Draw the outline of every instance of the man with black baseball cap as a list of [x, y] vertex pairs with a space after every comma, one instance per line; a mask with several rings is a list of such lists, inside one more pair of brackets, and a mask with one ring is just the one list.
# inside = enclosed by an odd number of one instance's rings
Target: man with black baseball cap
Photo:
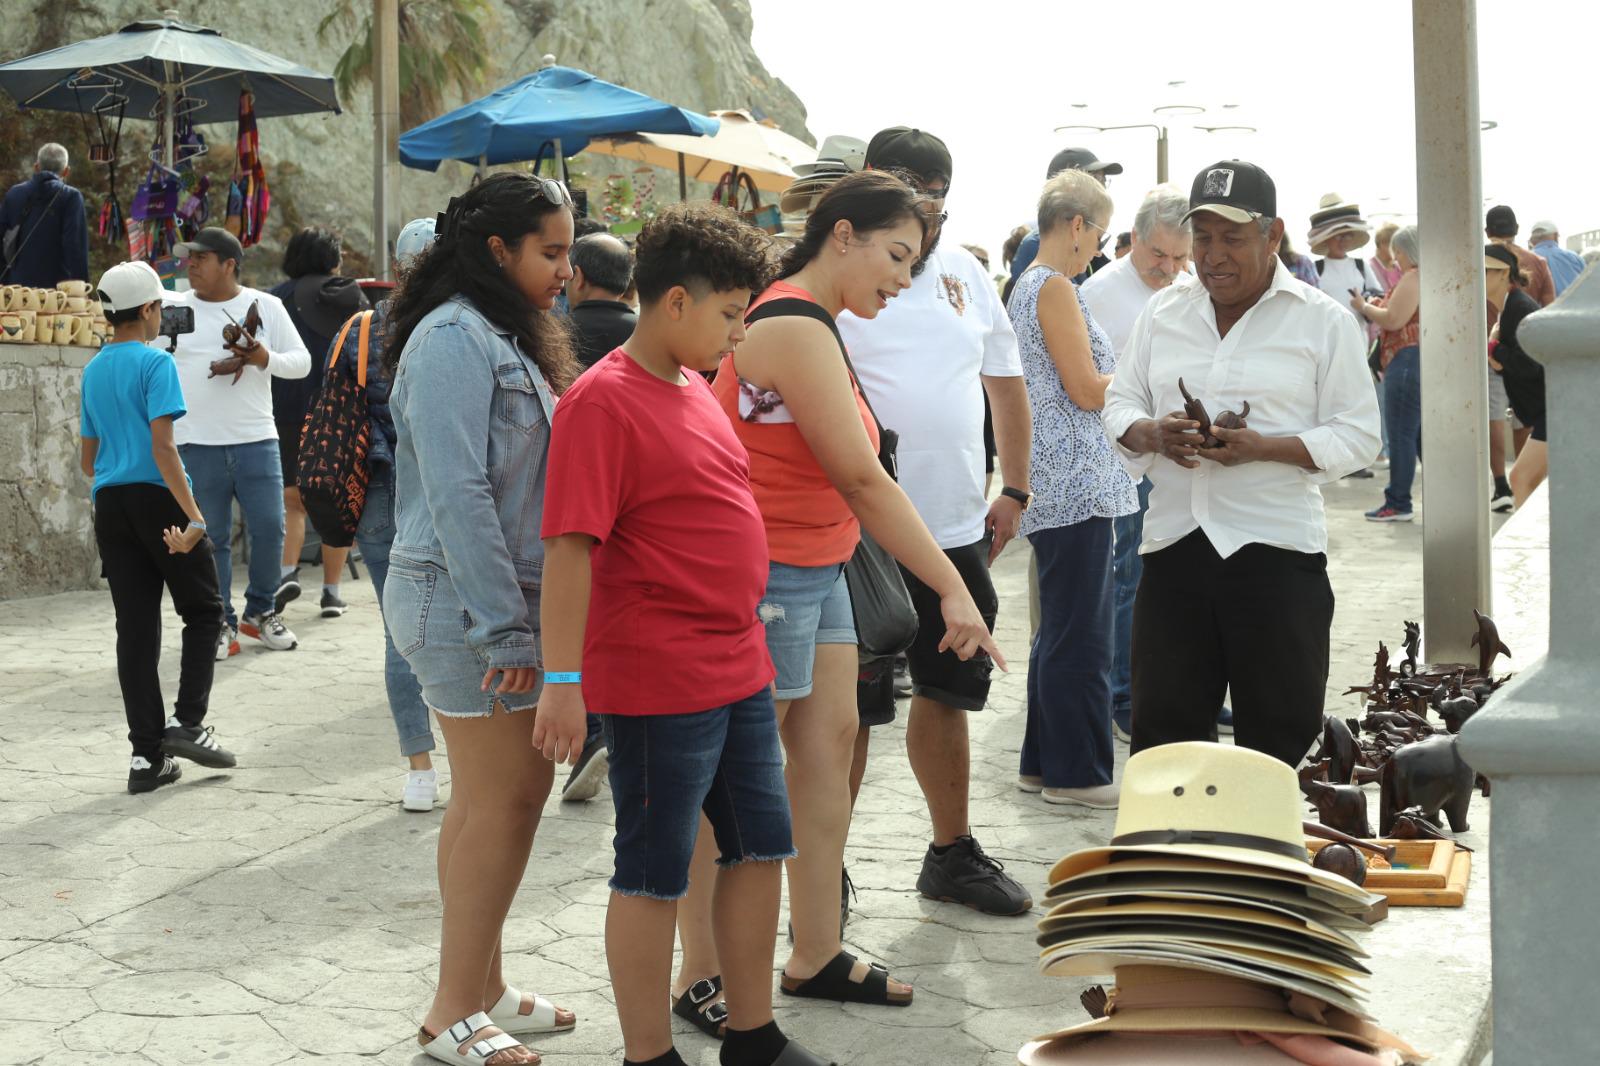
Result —
[[[215, 653], [220, 661], [239, 651], [239, 631], [276, 651], [294, 648], [298, 639], [281, 622], [273, 605], [281, 574], [279, 564], [286, 529], [282, 469], [270, 378], [305, 378], [312, 359], [279, 297], [241, 285], [239, 275], [244, 250], [236, 237], [225, 229], [208, 226], [191, 241], [175, 245], [174, 254], [185, 263], [190, 288], [168, 300], [193, 309], [195, 331], [179, 336], [174, 354], [189, 414], [174, 425], [174, 434], [202, 511], [214, 552], [226, 622]], [[250, 572], [243, 617], [235, 616], [231, 594], [231, 535], [235, 498], [243, 510], [250, 542]], [[224, 339], [224, 327], [247, 324], [252, 307], [257, 307], [261, 325], [231, 347]]]
[[[843, 312], [837, 321], [863, 388], [884, 425], [898, 432], [899, 481], [930, 531], [960, 573], [992, 630], [999, 605], [988, 567], [1016, 533], [1030, 496], [1031, 417], [1015, 333], [986, 271], [964, 247], [937, 245], [952, 173], [951, 154], [941, 139], [925, 131], [896, 126], [872, 137], [865, 156], [866, 168], [903, 170], [931, 196], [929, 239], [910, 286], [870, 321]], [[968, 714], [985, 708], [993, 662], [983, 653], [966, 662], [938, 647], [944, 628], [938, 595], [908, 572], [902, 571], [923, 624], [908, 654], [913, 695], [907, 732], [907, 755], [928, 803], [934, 833], [917, 884], [924, 896], [961, 902], [990, 913], [1023, 914], [1032, 904], [1027, 890], [990, 860], [971, 836], [968, 815], [969, 767]], [[859, 782], [866, 755], [869, 726], [891, 722], [895, 713], [892, 689], [864, 684], [870, 698], [864, 703], [852, 782]], [[985, 494], [984, 396], [990, 401], [1004, 490], [991, 506]]]
[[[1373, 462], [1380, 445], [1376, 398], [1365, 361], [1363, 338], [1340, 303], [1296, 279], [1276, 256], [1283, 232], [1272, 178], [1257, 165], [1228, 159], [1199, 172], [1191, 188], [1189, 216], [1199, 285], [1171, 286], [1151, 298], [1119, 359], [1102, 418], [1131, 475], [1148, 475], [1154, 484], [1141, 547], [1143, 570], [1133, 612], [1132, 751], [1183, 740], [1215, 740], [1216, 710], [1231, 689], [1236, 743], [1297, 765], [1321, 727], [1334, 600], [1326, 571], [1327, 534], [1320, 487]], [[1212, 419], [1250, 404], [1245, 426], [1231, 429], [1203, 423], [1197, 408], [1187, 408], [1179, 381]]]
[[[1088, 173], [1104, 186], [1108, 176], [1121, 174], [1124, 168], [1120, 163], [1100, 161], [1090, 149], [1082, 147], [1067, 147], [1053, 155], [1047, 168], [1047, 181], [1061, 171], [1075, 169]], [[1010, 291], [1017, 279], [1035, 261], [1041, 236], [1035, 224], [1018, 247], [1011, 264], [1011, 275], [1002, 298], [1009, 300]], [[1084, 274], [1073, 280], [1077, 285], [1112, 260], [1102, 254], [1098, 254], [1092, 258]]]

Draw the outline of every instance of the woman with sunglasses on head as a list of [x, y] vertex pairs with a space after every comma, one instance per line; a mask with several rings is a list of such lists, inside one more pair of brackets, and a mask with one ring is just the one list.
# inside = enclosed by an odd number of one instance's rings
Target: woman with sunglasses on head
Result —
[[1038, 569], [1040, 621], [1030, 654], [1026, 729], [1021, 751], [1019, 786], [1051, 803], [1114, 809], [1119, 799], [1113, 773], [1111, 674], [1113, 651], [1113, 519], [1138, 511], [1137, 491], [1106, 436], [1099, 417], [1116, 363], [1112, 345], [1071, 279], [1083, 271], [1105, 241], [1113, 204], [1101, 183], [1082, 170], [1063, 170], [1047, 182], [1037, 207], [1041, 241], [1035, 262], [1018, 278], [1008, 307], [1018, 338], [1033, 420], [1031, 468], [1035, 502], [1022, 517], [1021, 532], [1032, 544]]
[[450, 1063], [496, 1066], [540, 1061], [516, 1036], [571, 1029], [574, 1015], [507, 983], [501, 969], [501, 930], [527, 861], [555, 768], [531, 743], [542, 678], [538, 624], [542, 558], [540, 524], [553, 397], [574, 380], [578, 368], [567, 331], [549, 313], [572, 271], [567, 258], [575, 227], [571, 203], [559, 183], [525, 174], [499, 174], [454, 200], [439, 221], [437, 240], [407, 268], [389, 307], [385, 362], [393, 378], [390, 408], [396, 428], [396, 530], [382, 604], [385, 621], [445, 734], [454, 792], [439, 835], [438, 867], [443, 913], [438, 989], [417, 1038], [429, 1056]]

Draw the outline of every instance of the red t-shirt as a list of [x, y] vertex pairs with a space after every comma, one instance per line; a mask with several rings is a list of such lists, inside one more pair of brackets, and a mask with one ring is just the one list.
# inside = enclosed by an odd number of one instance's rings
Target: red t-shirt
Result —
[[673, 385], [645, 371], [619, 348], [600, 360], [561, 397], [554, 414], [542, 524], [543, 538], [581, 532], [598, 540], [591, 554], [592, 592], [583, 652], [583, 694], [590, 712], [629, 715], [684, 714], [722, 707], [757, 693], [776, 676], [756, 609], [766, 587], [769, 562], [762, 519], [749, 485], [747, 455], [703, 378], [689, 372], [686, 386]]

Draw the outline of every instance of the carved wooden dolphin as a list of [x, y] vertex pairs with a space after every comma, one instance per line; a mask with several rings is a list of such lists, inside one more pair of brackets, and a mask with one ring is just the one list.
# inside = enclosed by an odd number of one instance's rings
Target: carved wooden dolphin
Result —
[[1494, 621], [1474, 608], [1473, 613], [1478, 625], [1478, 631], [1473, 636], [1470, 644], [1477, 647], [1479, 651], [1479, 675], [1485, 677], [1489, 677], [1495, 656], [1501, 653], [1511, 658], [1512, 652], [1500, 638]]

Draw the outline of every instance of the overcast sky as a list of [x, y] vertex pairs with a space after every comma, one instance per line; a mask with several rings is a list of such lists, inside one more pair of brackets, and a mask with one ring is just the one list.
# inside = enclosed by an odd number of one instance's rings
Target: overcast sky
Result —
[[[1413, 222], [1416, 214], [1411, 5], [1400, 0], [1334, 5], [1242, 0], [1204, 6], [1167, 0], [1068, 4], [1055, 0], [885, 0], [753, 0], [755, 49], [768, 69], [801, 96], [817, 142], [834, 132], [868, 138], [878, 129], [900, 123], [924, 128], [944, 138], [955, 157], [948, 232], [960, 241], [985, 245], [994, 259], [1010, 227], [1030, 220], [1049, 158], [1062, 146], [1083, 145], [1127, 168], [1108, 186], [1116, 202], [1112, 231], [1127, 229], [1140, 198], [1156, 182], [1154, 130], [1053, 132], [1058, 125], [1163, 122], [1152, 108], [1176, 104], [1206, 107], [1203, 115], [1168, 117], [1171, 179], [1186, 189], [1197, 171], [1220, 158], [1242, 158], [1265, 167], [1277, 183], [1280, 212], [1298, 249], [1304, 251], [1308, 216], [1326, 191], [1356, 200], [1370, 219], [1385, 212]], [[1591, 118], [1595, 76], [1583, 57], [1600, 27], [1600, 9], [1571, 0], [1479, 3], [1480, 116], [1499, 125], [1482, 135], [1484, 197], [1515, 207], [1525, 237], [1534, 220], [1553, 217], [1565, 236], [1600, 226], [1600, 198], [1594, 194], [1600, 147]], [[1200, 132], [1195, 125], [1249, 125], [1256, 133]]]

